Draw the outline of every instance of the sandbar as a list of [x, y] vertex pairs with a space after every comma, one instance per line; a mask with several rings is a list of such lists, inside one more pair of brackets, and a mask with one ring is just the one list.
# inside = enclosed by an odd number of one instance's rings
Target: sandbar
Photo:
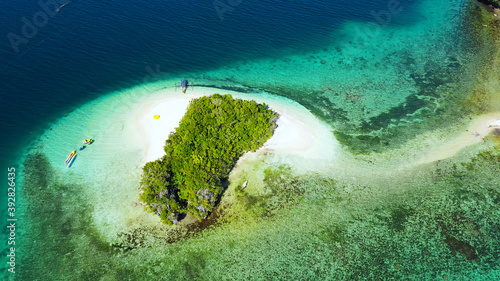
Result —
[[500, 113], [492, 113], [480, 116], [473, 118], [464, 132], [455, 137], [452, 137], [444, 142], [431, 148], [417, 163], [420, 164], [428, 163], [453, 157], [463, 149], [469, 146], [480, 143], [483, 139], [495, 130], [500, 128]]

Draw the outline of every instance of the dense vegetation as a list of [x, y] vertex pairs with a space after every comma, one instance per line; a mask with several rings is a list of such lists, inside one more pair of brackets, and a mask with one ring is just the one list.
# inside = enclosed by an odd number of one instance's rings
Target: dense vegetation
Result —
[[160, 216], [163, 222], [170, 224], [175, 223], [187, 215], [194, 216], [201, 220], [211, 212], [223, 191], [222, 181], [228, 177], [230, 171], [240, 156], [247, 151], [253, 151], [263, 145], [265, 141], [271, 137], [276, 125], [277, 114], [267, 108], [266, 104], [258, 104], [253, 101], [249, 101], [233, 99], [231, 95], [223, 95], [215, 94], [212, 96], [202, 97], [191, 101], [188, 109], [175, 132], [171, 134], [167, 140], [164, 148], [166, 155], [160, 159], [146, 164], [143, 168], [140, 199], [146, 203], [146, 209]]

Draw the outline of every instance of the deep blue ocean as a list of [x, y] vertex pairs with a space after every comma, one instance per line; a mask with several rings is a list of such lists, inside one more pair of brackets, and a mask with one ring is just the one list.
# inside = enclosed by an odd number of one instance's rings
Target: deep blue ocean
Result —
[[[386, 9], [387, 1], [364, 0], [356, 2], [355, 7], [351, 7], [351, 2], [299, 1], [243, 1], [224, 13], [224, 6], [217, 12], [215, 1], [152, 1], [142, 2], [90, 1], [70, 1], [51, 16], [35, 1], [18, 1], [3, 1], [0, 10], [1, 23], [0, 30], [1, 37], [0, 60], [1, 80], [0, 124], [3, 134], [0, 152], [3, 167], [11, 165], [23, 152], [23, 148], [32, 141], [52, 122], [80, 105], [101, 95], [137, 84], [152, 73], [158, 73], [156, 65], [161, 66], [160, 74], [175, 77], [185, 73], [215, 69], [236, 60], [276, 57], [283, 53], [303, 52], [322, 48], [333, 30], [346, 20], [375, 21], [368, 11]], [[8, 33], [13, 33], [23, 38], [20, 42], [9, 40]], [[42, 2], [47, 4], [49, 11], [55, 10], [52, 1]], [[27, 34], [34, 37], [30, 38], [23, 36], [23, 27]], [[30, 29], [24, 18], [36, 29]], [[33, 24], [34, 17], [40, 27]], [[44, 12], [47, 19], [44, 25]], [[412, 9], [406, 4], [405, 9]]]
[[[344, 123], [344, 144], [352, 141], [362, 151], [377, 146], [381, 151], [401, 145], [422, 132], [452, 123], [438, 116], [464, 117], [452, 106], [465, 100], [475, 81], [472, 74], [483, 58], [475, 33], [468, 27], [471, 4], [467, 0], [445, 1], [434, 4], [427, 0], [400, 1], [388, 0], [332, 1], [211, 0], [91, 1], [71, 0], [5, 0], [0, 3], [0, 158], [2, 187], [0, 202], [7, 202], [7, 168], [14, 167], [20, 173], [23, 159], [52, 125], [91, 101], [149, 82], [195, 77], [206, 84], [231, 87], [236, 85], [287, 97], [301, 103], [316, 116], [331, 125]], [[290, 211], [304, 216], [295, 221], [293, 216], [276, 223], [270, 218], [257, 217], [245, 231], [245, 223], [238, 222], [207, 233], [205, 243], [194, 240], [181, 245], [159, 242], [158, 255], [150, 254], [151, 248], [117, 252], [105, 238], [99, 237], [90, 199], [75, 191], [83, 189], [76, 183], [59, 182], [43, 173], [52, 169], [42, 154], [30, 157], [30, 178], [40, 180], [24, 183], [31, 188], [24, 193], [39, 210], [23, 206], [31, 215], [33, 227], [26, 225], [18, 232], [32, 240], [23, 244], [24, 252], [42, 256], [33, 266], [24, 263], [25, 278], [57, 278], [71, 280], [154, 280], [168, 267], [169, 276], [182, 276], [178, 279], [201, 280], [201, 273], [216, 281], [229, 268], [242, 279], [268, 280], [287, 276], [293, 279], [315, 280], [313, 276], [336, 276], [338, 280], [359, 277], [367, 278], [447, 280], [448, 276], [479, 276], [485, 272], [493, 276], [498, 259], [495, 228], [487, 215], [492, 208], [488, 202], [478, 208], [475, 200], [457, 204], [471, 190], [457, 191], [463, 185], [452, 168], [441, 173], [422, 169], [423, 180], [403, 180], [393, 188], [385, 188], [386, 179], [380, 176], [372, 194], [363, 184], [337, 184], [335, 180], [313, 178], [303, 183], [311, 192], [304, 195], [303, 204]], [[469, 170], [460, 175], [470, 180], [470, 185], [485, 186], [491, 181], [486, 172], [477, 177]], [[370, 25], [376, 29], [362, 31], [367, 39], [357, 46], [356, 35], [346, 31]], [[5, 225], [8, 204], [0, 203], [0, 225]], [[44, 215], [65, 218], [46, 227]], [[5, 250], [8, 232], [0, 232], [0, 248]], [[474, 245], [483, 261], [479, 266], [469, 244]], [[454, 228], [457, 224], [470, 231], [465, 238]], [[352, 132], [366, 134], [356, 139], [345, 136]], [[491, 190], [485, 187], [480, 195], [489, 198]], [[430, 200], [420, 201], [428, 187]], [[427, 210], [441, 208], [430, 216]], [[52, 202], [38, 204], [38, 198]]]

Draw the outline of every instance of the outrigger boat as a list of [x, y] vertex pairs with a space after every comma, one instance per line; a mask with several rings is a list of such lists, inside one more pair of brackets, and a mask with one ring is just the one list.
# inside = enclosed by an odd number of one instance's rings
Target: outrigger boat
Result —
[[[180, 86], [183, 93], [185, 93], [187, 89], [187, 88], [189, 85], [189, 81], [183, 78], [180, 83]], [[192, 81], [190, 86], [193, 88], [194, 86]], [[177, 89], [177, 81], [175, 84], [175, 89]]]
[[66, 160], [65, 159], [65, 164], [68, 164], [73, 157], [74, 155], [75, 157], [76, 151], [77, 150], [73, 150]]
[[181, 82], [181, 89], [183, 93], [185, 93], [188, 85], [188, 81], [186, 79], [182, 79]]

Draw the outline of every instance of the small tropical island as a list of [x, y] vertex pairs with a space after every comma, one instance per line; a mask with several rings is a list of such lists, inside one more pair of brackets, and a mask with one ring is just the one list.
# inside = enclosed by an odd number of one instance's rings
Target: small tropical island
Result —
[[265, 104], [259, 104], [254, 101], [235, 99], [229, 94], [223, 95], [216, 94], [191, 100], [188, 109], [175, 131], [170, 134], [164, 146], [165, 155], [159, 159], [145, 164], [141, 181], [140, 193], [140, 199], [144, 204], [147, 211], [154, 213], [160, 217], [162, 222], [170, 225], [178, 222], [188, 215], [203, 220], [212, 211], [224, 192], [224, 182], [237, 161], [245, 152], [258, 150], [272, 135], [277, 125], [278, 114], [269, 109]]

